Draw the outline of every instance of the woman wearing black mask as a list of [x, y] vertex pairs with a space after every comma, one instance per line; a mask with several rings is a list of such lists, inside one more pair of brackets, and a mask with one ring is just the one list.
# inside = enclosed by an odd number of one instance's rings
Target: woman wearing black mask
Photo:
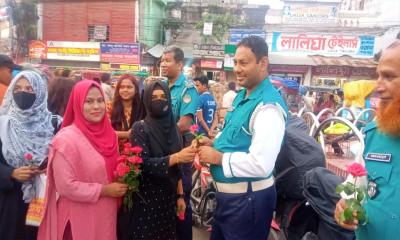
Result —
[[47, 108], [47, 84], [38, 73], [31, 71], [21, 71], [12, 81], [5, 96], [3, 104], [0, 110], [1, 114], [0, 121], [0, 239], [13, 239], [17, 240], [36, 239], [36, 228], [25, 226], [25, 221], [28, 204], [36, 195], [35, 183], [38, 179], [42, 167], [44, 167], [48, 152], [48, 147], [53, 135], [54, 129], [52, 121], [52, 115]]
[[147, 113], [145, 119], [134, 124], [131, 142], [133, 146], [139, 146], [143, 148], [142, 154], [143, 162], [142, 170], [143, 170], [139, 188], [139, 192], [143, 199], [134, 193], [133, 208], [130, 212], [121, 209], [118, 221], [118, 237], [120, 240], [131, 239], [141, 239], [145, 240], [152, 239], [176, 240], [176, 219], [178, 210], [184, 212], [185, 206], [183, 195], [182, 183], [178, 164], [183, 163], [187, 163], [193, 161], [195, 154], [195, 148], [190, 146], [186, 148], [182, 149], [182, 142], [175, 123], [173, 119], [170, 92], [166, 84], [160, 81], [154, 81], [147, 84], [144, 91], [143, 96], [144, 105]]

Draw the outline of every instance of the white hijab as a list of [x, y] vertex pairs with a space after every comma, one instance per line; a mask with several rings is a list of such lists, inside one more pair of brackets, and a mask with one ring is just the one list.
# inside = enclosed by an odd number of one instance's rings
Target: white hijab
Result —
[[[38, 166], [47, 158], [49, 145], [53, 135], [54, 129], [51, 121], [52, 115], [48, 110], [47, 105], [47, 99], [48, 95], [47, 88], [47, 84], [37, 72], [27, 70], [19, 73], [15, 77], [11, 82], [4, 99], [3, 104], [0, 109], [0, 137], [2, 144], [2, 153], [7, 163], [12, 167], [17, 168], [31, 164]], [[36, 99], [31, 108], [24, 110], [20, 109], [16, 104], [13, 97], [13, 91], [17, 81], [23, 77], [27, 79], [36, 95]], [[25, 202], [30, 202], [35, 195], [35, 190], [33, 186], [33, 180], [23, 182], [22, 188], [23, 194], [23, 198]], [[29, 162], [23, 156], [29, 152], [33, 157]]]

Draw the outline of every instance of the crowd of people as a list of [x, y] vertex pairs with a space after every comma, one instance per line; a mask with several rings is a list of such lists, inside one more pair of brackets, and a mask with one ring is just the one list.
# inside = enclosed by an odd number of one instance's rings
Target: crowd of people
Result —
[[[176, 46], [168, 46], [161, 55], [160, 70], [166, 80], [147, 78], [142, 91], [135, 76], [128, 74], [121, 75], [113, 88], [109, 74], [103, 74], [100, 79], [76, 79], [69, 69], [52, 71], [45, 67], [21, 67], [4, 55], [0, 55], [0, 82], [8, 87], [3, 99], [0, 112], [0, 239], [9, 240], [32, 239], [49, 240], [176, 239], [192, 239], [192, 213], [190, 202], [192, 183], [192, 163], [196, 157], [203, 164], [210, 164], [217, 193], [211, 239], [224, 240], [267, 239], [276, 203], [276, 191], [272, 174], [284, 137], [289, 112], [285, 102], [268, 78], [268, 47], [263, 38], [251, 36], [243, 39], [237, 46], [234, 71], [241, 89], [238, 93], [234, 84], [229, 82], [229, 90], [223, 98], [223, 107], [227, 109], [223, 131], [216, 136], [218, 118], [216, 101], [209, 90], [209, 79], [203, 75], [189, 81], [182, 72], [184, 61], [183, 50]], [[341, 222], [339, 217], [346, 205], [345, 200], [340, 200], [334, 216], [343, 228], [356, 230], [359, 239], [396, 239], [400, 215], [396, 202], [400, 197], [396, 184], [399, 180], [400, 113], [399, 109], [400, 67], [400, 42], [396, 41], [383, 53], [378, 66], [377, 92], [381, 95], [381, 106], [378, 112], [376, 124], [367, 127], [365, 156], [369, 177], [369, 186], [377, 191], [368, 191], [369, 198], [365, 205], [369, 222], [359, 227], [357, 222]], [[130, 212], [121, 205], [121, 198], [128, 192], [128, 185], [115, 179], [117, 160], [127, 142], [142, 149], [143, 162], [138, 194], [133, 194], [133, 208]], [[26, 216], [30, 202], [37, 196], [36, 182], [45, 174], [46, 178], [44, 209], [39, 227], [26, 224]], [[200, 139], [195, 139], [190, 129], [195, 122], [199, 125]], [[179, 210], [184, 212], [184, 218], [177, 218]]]

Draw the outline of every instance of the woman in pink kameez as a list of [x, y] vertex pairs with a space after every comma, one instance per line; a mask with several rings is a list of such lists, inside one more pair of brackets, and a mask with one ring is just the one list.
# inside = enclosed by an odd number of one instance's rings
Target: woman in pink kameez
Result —
[[75, 85], [70, 97], [64, 117], [62, 128], [54, 138], [50, 146], [49, 160], [47, 172], [48, 178], [45, 204], [46, 208], [45, 214], [39, 230], [38, 240], [116, 240], [116, 221], [118, 205], [118, 198], [123, 196], [128, 188], [125, 184], [113, 183], [113, 173], [117, 164], [118, 150], [117, 138], [109, 120], [105, 115], [106, 110], [103, 93], [100, 86], [96, 82], [89, 80], [84, 80]]

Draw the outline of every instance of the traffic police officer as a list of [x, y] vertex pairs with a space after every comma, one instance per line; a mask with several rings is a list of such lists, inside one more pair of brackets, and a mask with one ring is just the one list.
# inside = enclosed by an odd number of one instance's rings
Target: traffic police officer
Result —
[[400, 233], [400, 209], [399, 205], [400, 199], [400, 90], [400, 40], [397, 40], [384, 51], [379, 61], [377, 69], [378, 77], [376, 90], [380, 97], [380, 104], [378, 109], [376, 122], [373, 122], [365, 127], [365, 146], [364, 155], [365, 165], [368, 172], [367, 200], [364, 206], [366, 210], [368, 220], [365, 225], [358, 225], [357, 221], [350, 223], [345, 223], [340, 221], [340, 216], [346, 207], [346, 202], [342, 199], [336, 204], [335, 217], [336, 221], [343, 227], [350, 230], [356, 230], [357, 239], [366, 240], [374, 240], [379, 239], [386, 240], [399, 239]]
[[[160, 64], [162, 75], [168, 78], [168, 84], [170, 89], [172, 102], [173, 114], [179, 130], [182, 135], [184, 144], [185, 147], [191, 144], [193, 137], [189, 130], [191, 126], [198, 107], [198, 93], [192, 81], [187, 80], [182, 72], [184, 61], [184, 53], [178, 46], [169, 46], [164, 51], [161, 58], [161, 64]], [[191, 163], [181, 164], [184, 198], [186, 204], [185, 219], [184, 221], [178, 221], [177, 226], [177, 236], [179, 240], [192, 240], [192, 210], [190, 204], [190, 197], [192, 186], [192, 165]]]
[[238, 84], [245, 88], [237, 94], [232, 106], [234, 108], [226, 115], [224, 128], [222, 132], [213, 143], [207, 138], [200, 140], [199, 155], [201, 163], [211, 163], [211, 172], [214, 179], [217, 191], [216, 196], [217, 205], [214, 214], [214, 220], [212, 228], [211, 239], [218, 240], [263, 240], [268, 238], [269, 228], [276, 202], [276, 193], [272, 173], [277, 156], [280, 151], [284, 135], [287, 112], [287, 108], [283, 100], [268, 78], [268, 47], [264, 39], [254, 36], [250, 36], [241, 40], [236, 51], [234, 61], [234, 71], [237, 77]]

